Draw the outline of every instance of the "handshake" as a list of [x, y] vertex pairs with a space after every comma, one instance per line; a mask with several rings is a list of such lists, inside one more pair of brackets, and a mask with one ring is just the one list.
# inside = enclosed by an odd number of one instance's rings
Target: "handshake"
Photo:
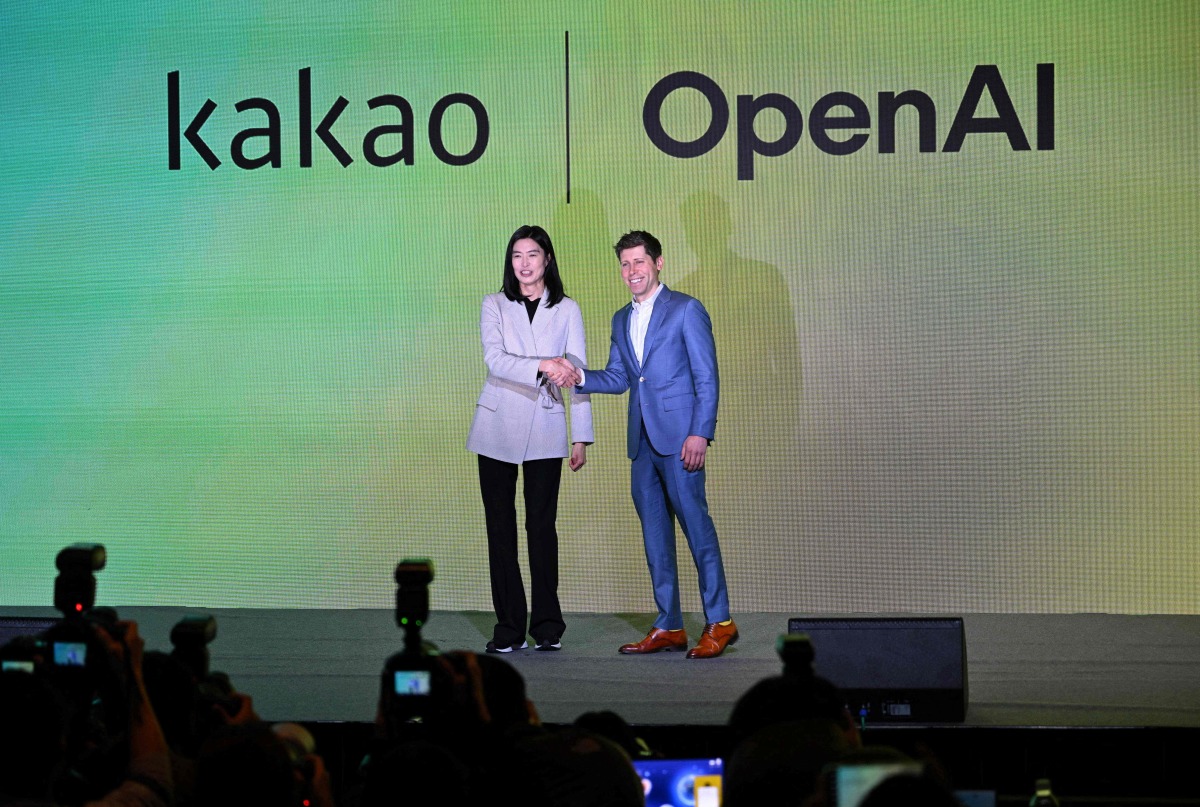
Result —
[[541, 360], [538, 368], [544, 377], [559, 387], [570, 387], [578, 384], [582, 381], [582, 376], [578, 368], [568, 359], [560, 357]]

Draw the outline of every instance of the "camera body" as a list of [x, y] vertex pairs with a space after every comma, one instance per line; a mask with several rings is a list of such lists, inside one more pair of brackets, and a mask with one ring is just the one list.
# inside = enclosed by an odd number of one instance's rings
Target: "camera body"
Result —
[[209, 675], [210, 657], [208, 646], [217, 636], [217, 624], [215, 618], [210, 615], [189, 615], [180, 620], [171, 630], [170, 640], [173, 647], [171, 655], [192, 673], [193, 677], [199, 681], [204, 679]]
[[405, 731], [405, 727], [428, 722], [435, 717], [436, 696], [447, 687], [438, 681], [446, 674], [438, 659], [437, 648], [421, 639], [421, 630], [429, 615], [429, 585], [435, 576], [432, 561], [425, 558], [406, 558], [397, 565], [393, 576], [397, 585], [395, 615], [396, 624], [404, 631], [404, 649], [387, 659], [381, 676], [380, 689], [381, 712], [392, 734]]
[[110, 608], [95, 608], [96, 572], [102, 570], [107, 562], [104, 545], [79, 543], [63, 548], [56, 556], [57, 575], [54, 588], [54, 604], [63, 617], [36, 636], [19, 637], [0, 650], [6, 668], [20, 669], [48, 677], [76, 710], [85, 708], [93, 702], [98, 689], [108, 689], [109, 700], [120, 697], [111, 685], [112, 672], [108, 667], [107, 653], [97, 632], [102, 630], [119, 637], [116, 611]]
[[119, 640], [123, 638], [115, 609], [95, 606], [96, 582], [95, 573], [106, 565], [106, 550], [101, 544], [75, 544], [62, 549], [56, 557], [57, 575], [54, 588], [54, 604], [63, 617], [37, 635], [18, 637], [0, 649], [4, 670], [18, 670], [43, 678], [62, 699], [67, 730], [66, 758], [71, 770], [69, 799], [76, 795], [81, 800], [97, 797], [115, 786], [113, 761], [127, 757], [128, 729], [131, 683], [127, 670], [108, 650], [105, 634]]
[[232, 717], [237, 716], [243, 705], [226, 673], [211, 671], [209, 646], [217, 635], [217, 623], [215, 617], [205, 614], [186, 615], [172, 627], [170, 637], [172, 648], [169, 657], [186, 671], [192, 679], [196, 701], [193, 722], [194, 730], [198, 736], [204, 737], [213, 730], [225, 724], [219, 713]]

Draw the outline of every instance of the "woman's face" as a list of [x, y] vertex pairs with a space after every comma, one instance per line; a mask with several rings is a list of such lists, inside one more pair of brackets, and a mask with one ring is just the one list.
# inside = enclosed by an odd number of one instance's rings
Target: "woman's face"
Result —
[[545, 253], [535, 240], [526, 237], [515, 242], [512, 249], [511, 260], [515, 276], [520, 286], [522, 294], [528, 298], [540, 297], [544, 289], [544, 277], [547, 259]]

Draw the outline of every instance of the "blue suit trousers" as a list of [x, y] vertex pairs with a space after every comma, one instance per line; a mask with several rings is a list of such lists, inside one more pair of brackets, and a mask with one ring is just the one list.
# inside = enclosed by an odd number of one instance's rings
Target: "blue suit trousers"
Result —
[[731, 618], [724, 569], [714, 523], [708, 511], [705, 489], [705, 470], [687, 471], [678, 455], [661, 455], [653, 449], [643, 426], [637, 456], [632, 460], [631, 491], [642, 526], [644, 543], [658, 614], [654, 627], [671, 631], [683, 627], [675, 549], [675, 519], [679, 520], [696, 566], [706, 623], [722, 622]]

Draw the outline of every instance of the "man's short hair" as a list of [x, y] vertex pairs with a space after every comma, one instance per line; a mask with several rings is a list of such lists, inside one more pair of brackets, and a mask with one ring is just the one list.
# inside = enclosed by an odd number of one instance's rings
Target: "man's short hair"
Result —
[[623, 235], [614, 246], [614, 250], [619, 259], [621, 251], [643, 246], [647, 254], [653, 261], [657, 261], [662, 255], [661, 243], [649, 232], [634, 230]]

